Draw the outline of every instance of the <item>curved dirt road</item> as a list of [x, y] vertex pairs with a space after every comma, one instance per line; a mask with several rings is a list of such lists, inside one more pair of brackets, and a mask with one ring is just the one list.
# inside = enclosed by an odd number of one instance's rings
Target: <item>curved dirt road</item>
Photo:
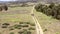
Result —
[[35, 23], [36, 29], [36, 34], [43, 34], [43, 31], [37, 19], [34, 15], [33, 11], [35, 6], [34, 5], [31, 13], [31, 15]]

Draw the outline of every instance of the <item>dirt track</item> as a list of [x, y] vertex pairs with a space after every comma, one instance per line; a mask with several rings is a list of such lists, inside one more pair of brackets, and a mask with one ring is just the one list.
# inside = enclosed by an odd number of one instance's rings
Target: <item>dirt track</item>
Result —
[[43, 34], [43, 31], [37, 19], [34, 15], [33, 11], [35, 6], [34, 5], [31, 13], [32, 15], [33, 13], [32, 17], [35, 23], [36, 27], [36, 29], [37, 33], [35, 34]]

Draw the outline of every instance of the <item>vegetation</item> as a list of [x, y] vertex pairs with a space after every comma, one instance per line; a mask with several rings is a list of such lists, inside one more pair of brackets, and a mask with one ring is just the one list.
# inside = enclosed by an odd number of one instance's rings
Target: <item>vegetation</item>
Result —
[[57, 19], [60, 19], [60, 4], [57, 5], [53, 3], [49, 4], [51, 5], [45, 5], [39, 4], [34, 8], [39, 12], [41, 12], [47, 15], [47, 16], [51, 16]]
[[7, 26], [11, 24], [7, 23], [4, 23], [1, 25], [7, 25]]
[[13, 28], [9, 28], [10, 31], [15, 29]]
[[34, 27], [30, 27], [29, 30], [35, 30], [35, 28]]
[[17, 29], [21, 29], [22, 26], [20, 25], [16, 25], [18, 24], [14, 25], [14, 28]]
[[[29, 34], [33, 33], [29, 30], [33, 30], [34, 31], [35, 30], [34, 26], [32, 26], [35, 24], [28, 22], [20, 22], [17, 24], [15, 24], [11, 26], [8, 26], [12, 24], [6, 23], [2, 23], [2, 26], [0, 27], [10, 30], [8, 31], [13, 31], [16, 30], [14, 29], [19, 30], [18, 34]], [[10, 32], [10, 34], [14, 34], [14, 32]], [[33, 25], [29, 25], [32, 24], [33, 24]], [[20, 32], [20, 30], [21, 30], [21, 31]]]
[[59, 32], [56, 32], [56, 34], [59, 34]]
[[7, 23], [3, 23], [2, 26], [2, 28], [6, 28], [11, 24]]
[[35, 24], [34, 23], [30, 23], [31, 26], [35, 26]]
[[18, 24], [30, 24], [30, 22], [21, 22]]
[[22, 31], [17, 32], [20, 34], [31, 34], [31, 31], [24, 30]]
[[44, 29], [44, 32], [48, 30], [46, 29]]
[[6, 5], [2, 6], [0, 6], [0, 11], [2, 11], [4, 9], [6, 12], [8, 10], [8, 6]]
[[2, 26], [2, 28], [7, 28], [7, 26]]
[[[7, 31], [7, 34], [13, 34], [13, 33], [10, 32], [14, 32], [14, 34], [17, 33], [18, 31], [22, 31], [24, 29], [28, 30], [29, 29], [29, 27], [32, 27], [32, 25], [31, 24], [33, 23], [34, 24], [34, 22], [32, 21], [31, 16], [29, 15], [31, 11], [32, 8], [32, 6], [29, 6], [29, 7], [13, 7], [12, 9], [11, 7], [8, 7], [9, 9], [8, 11], [2, 11], [2, 12], [0, 12], [0, 23], [2, 23], [1, 27], [3, 26], [3, 28], [1, 28], [1, 32], [3, 32], [2, 34], [6, 34], [6, 32], [5, 31]], [[29, 32], [30, 30], [29, 31], [25, 31], [23, 34], [26, 34], [27, 33], [27, 34], [30, 33], [30, 34], [33, 34], [35, 31], [33, 30], [33, 31]], [[5, 29], [3, 29], [4, 27], [7, 27]], [[17, 11], [19, 11], [17, 12]], [[34, 26], [33, 27], [34, 27]], [[4, 32], [3, 32], [4, 31]], [[33, 32], [34, 31], [34, 32]], [[33, 32], [33, 33], [32, 32]]]
[[29, 4], [24, 3], [20, 6], [23, 7], [27, 7], [28, 5]]
[[[44, 32], [45, 28], [46, 29], [48, 30], [43, 33], [45, 34], [56, 34], [56, 32], [59, 32], [59, 34], [60, 34], [60, 27], [59, 28], [60, 24], [59, 26], [60, 21], [54, 18], [53, 19], [51, 15], [49, 16], [48, 16], [44, 13], [43, 13], [40, 11], [38, 11], [34, 10], [34, 13], [41, 26]], [[49, 6], [49, 5], [48, 4], [48, 6]], [[58, 6], [58, 5], [57, 4], [57, 6]], [[56, 26], [56, 24], [57, 24], [57, 25]], [[48, 32], [49, 33], [47, 33], [47, 32]]]
[[22, 27], [29, 27], [29, 25], [25, 24], [23, 24]]
[[14, 32], [10, 32], [10, 34], [14, 34]]

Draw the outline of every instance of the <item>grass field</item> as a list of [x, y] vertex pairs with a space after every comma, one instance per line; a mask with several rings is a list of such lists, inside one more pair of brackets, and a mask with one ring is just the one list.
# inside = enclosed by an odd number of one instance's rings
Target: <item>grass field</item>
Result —
[[28, 7], [9, 7], [8, 11], [3, 11], [1, 12], [0, 10], [0, 14], [5, 14], [3, 15], [8, 14], [27, 14], [31, 12], [32, 6]]
[[[32, 9], [32, 6], [28, 7], [9, 7], [9, 10], [8, 11], [4, 11], [3, 9], [2, 13], [0, 10], [0, 33], [2, 34], [9, 34], [10, 32], [13, 33], [11, 32], [16, 32], [15, 34], [17, 34], [17, 32], [17, 31], [21, 31], [22, 30], [16, 30], [16, 29], [12, 31], [9, 31], [9, 28], [6, 28], [2, 29], [1, 27], [2, 25], [1, 24], [5, 23], [9, 23], [11, 27], [12, 26], [13, 26], [19, 23], [19, 22], [23, 22], [26, 23], [24, 22], [34, 23], [32, 18], [30, 14]], [[36, 12], [34, 9], [34, 13], [39, 22], [40, 23], [42, 28], [43, 28], [44, 34], [60, 34], [60, 21], [55, 19], [50, 16], [48, 16], [40, 12]], [[35, 34], [35, 30], [31, 31], [33, 33], [31, 34]], [[28, 29], [30, 27], [34, 27], [35, 26], [31, 26], [29, 25]], [[20, 25], [21, 25], [21, 24], [20, 23]], [[30, 28], [30, 29], [31, 29], [32, 28]], [[4, 32], [5, 33], [3, 33], [3, 32]]]
[[[31, 23], [32, 25], [34, 25], [33, 19], [31, 18], [30, 13], [32, 9], [32, 7], [15, 7], [13, 8], [13, 7], [9, 7], [9, 10], [8, 11], [5, 11], [3, 10], [3, 11], [0, 11], [0, 32], [1, 34], [9, 34], [10, 33], [10, 34], [13, 34], [13, 31], [15, 34], [17, 34], [18, 31], [20, 31], [19, 29], [18, 30], [15, 29], [15, 30], [12, 31], [9, 31], [9, 28], [10, 26], [13, 26], [21, 22], [24, 22], [25, 23], [25, 22]], [[25, 27], [26, 28], [26, 27], [32, 29], [31, 33], [32, 32], [32, 34], [35, 34], [35, 30], [33, 30], [33, 28], [30, 28], [30, 27], [35, 27], [35, 26], [31, 26], [28, 24], [27, 25], [25, 24], [25, 26], [22, 25], [23, 26], [23, 28]], [[3, 27], [3, 26], [6, 27], [6, 25], [1, 25], [5, 23], [9, 23], [10, 25], [8, 26], [8, 28], [1, 28], [1, 27]], [[29, 27], [27, 27], [28, 25]], [[21, 25], [21, 24], [20, 24]], [[17, 28], [17, 27], [16, 27]], [[23, 30], [23, 29], [22, 29]], [[11, 33], [10, 32], [11, 32]], [[15, 32], [16, 32], [16, 33]]]
[[0, 18], [0, 22], [14, 22], [25, 21], [30, 21], [31, 22], [32, 21], [30, 16], [26, 14], [16, 14], [12, 15], [0, 15], [1, 17]]
[[[4, 11], [0, 12], [0, 22], [3, 21], [3, 22], [8, 21], [26, 21], [28, 19], [32, 19], [31, 18], [29, 15], [29, 13], [32, 11], [30, 11], [32, 7], [18, 7], [10, 8], [10, 6], [8, 11]], [[26, 20], [24, 20], [25, 18]]]
[[44, 34], [60, 34], [60, 20], [57, 20], [53, 18], [50, 16], [48, 16], [40, 12], [37, 12], [35, 9], [34, 12], [35, 15], [42, 27], [44, 32]]

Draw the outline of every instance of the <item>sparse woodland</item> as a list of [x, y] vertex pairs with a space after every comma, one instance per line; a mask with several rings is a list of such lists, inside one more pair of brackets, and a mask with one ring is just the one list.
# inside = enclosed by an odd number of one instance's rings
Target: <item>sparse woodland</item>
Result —
[[53, 18], [60, 19], [60, 4], [56, 4], [52, 3], [49, 5], [45, 5], [39, 4], [35, 6], [36, 11], [41, 12], [47, 15], [48, 16], [52, 16]]

